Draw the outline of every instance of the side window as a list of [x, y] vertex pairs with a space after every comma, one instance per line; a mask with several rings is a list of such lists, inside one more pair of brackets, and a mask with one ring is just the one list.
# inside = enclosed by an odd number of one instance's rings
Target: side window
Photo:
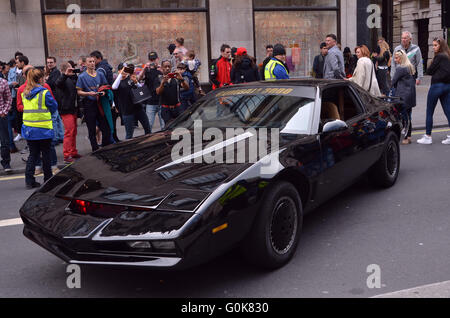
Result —
[[347, 121], [363, 113], [363, 111], [356, 97], [352, 91], [349, 87], [344, 85], [339, 87], [333, 87], [325, 89], [322, 94], [321, 120], [322, 124], [330, 120], [340, 120]]
[[347, 121], [353, 118], [358, 116], [363, 113], [363, 110], [356, 97], [352, 90], [351, 91], [350, 87], [346, 87], [345, 90], [344, 96], [344, 100], [343, 119], [341, 120]]

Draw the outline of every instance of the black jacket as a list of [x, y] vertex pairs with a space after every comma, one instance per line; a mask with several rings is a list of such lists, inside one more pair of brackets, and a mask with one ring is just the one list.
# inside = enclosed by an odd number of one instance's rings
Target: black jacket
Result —
[[392, 80], [392, 85], [395, 89], [394, 97], [401, 97], [405, 108], [409, 109], [416, 106], [416, 82], [414, 78], [410, 73], [408, 67], [398, 67]]
[[96, 66], [96, 70], [99, 72], [102, 72], [107, 80], [109, 85], [112, 85], [114, 81], [113, 73], [113, 69], [106, 59], [104, 60], [103, 60]]
[[56, 89], [61, 99], [58, 103], [58, 110], [61, 115], [72, 114], [74, 115], [77, 114], [77, 93], [76, 84], [78, 79], [77, 75], [68, 76], [64, 74], [57, 79], [55, 83]]
[[[262, 66], [260, 70], [260, 78], [261, 80], [265, 80], [265, 69], [267, 65], [270, 61], [272, 58], [272, 56], [267, 57], [264, 61], [263, 60]], [[287, 67], [286, 69], [288, 69]]]
[[231, 74], [231, 82], [234, 84], [246, 83], [258, 81], [260, 80], [258, 69], [256, 65], [253, 65], [251, 59], [247, 57], [244, 57], [241, 64], [239, 65], [235, 65], [232, 67]]
[[61, 72], [56, 68], [54, 68], [49, 75], [49, 77], [47, 81], [47, 83], [54, 92], [56, 89], [56, 81], [60, 78], [61, 74]]
[[428, 67], [427, 72], [428, 75], [432, 75], [432, 79], [431, 83], [433, 84], [440, 83], [446, 83], [446, 84], [450, 83], [450, 59], [446, 54], [442, 53], [438, 54], [437, 54], [433, 60], [432, 64]]
[[156, 90], [159, 86], [160, 84], [159, 80], [159, 76], [163, 75], [160, 71], [156, 69], [150, 68], [145, 71], [145, 82], [146, 86], [150, 89], [152, 96], [152, 98], [147, 101], [146, 104], [153, 105], [159, 105], [160, 103], [160, 97], [157, 95]]
[[313, 66], [313, 70], [315, 74], [315, 78], [322, 79], [324, 75], [323, 73], [324, 71], [324, 67], [325, 59], [326, 57], [321, 54], [318, 54], [314, 59]]
[[64, 97], [62, 93], [57, 87], [56, 83], [57, 81], [61, 76], [61, 73], [56, 67], [50, 72], [49, 77], [46, 83], [49, 85], [58, 104], [61, 104]]

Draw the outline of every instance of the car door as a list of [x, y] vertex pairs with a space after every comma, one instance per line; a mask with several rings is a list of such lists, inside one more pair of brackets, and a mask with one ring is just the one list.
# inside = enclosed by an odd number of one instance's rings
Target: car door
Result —
[[[341, 120], [345, 121], [348, 127], [342, 130], [334, 132], [324, 133], [320, 131], [319, 135], [321, 147], [322, 161], [322, 173], [317, 192], [318, 200], [324, 201], [343, 190], [351, 184], [361, 175], [365, 165], [361, 160], [365, 148], [364, 143], [366, 132], [362, 128], [366, 124], [367, 116], [365, 109], [355, 95], [348, 84], [344, 83], [327, 88], [335, 91], [327, 96], [322, 96], [323, 102], [328, 102], [335, 103], [338, 107]], [[325, 91], [323, 95], [327, 95]]]

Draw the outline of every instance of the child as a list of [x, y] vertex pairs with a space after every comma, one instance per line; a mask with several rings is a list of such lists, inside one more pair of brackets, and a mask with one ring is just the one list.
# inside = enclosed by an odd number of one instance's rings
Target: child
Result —
[[200, 59], [196, 58], [195, 51], [191, 50], [187, 52], [186, 62], [188, 67], [188, 70], [191, 74], [193, 78], [194, 86], [195, 84], [196, 94], [199, 96], [204, 96], [205, 94], [202, 89], [198, 78], [196, 74], [200, 68], [201, 64]]

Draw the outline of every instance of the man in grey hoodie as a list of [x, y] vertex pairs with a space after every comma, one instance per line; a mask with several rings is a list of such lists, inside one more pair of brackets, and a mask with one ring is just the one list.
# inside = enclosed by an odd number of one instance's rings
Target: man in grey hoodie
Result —
[[[395, 48], [394, 53], [398, 51], [403, 50], [407, 53], [407, 55], [411, 63], [415, 66], [416, 70], [416, 85], [420, 85], [421, 80], [423, 77], [423, 61], [422, 54], [420, 48], [416, 45], [412, 44], [412, 36], [409, 31], [405, 31], [402, 33], [401, 44]], [[397, 66], [393, 58], [391, 68], [391, 78], [394, 78]]]
[[337, 36], [333, 34], [328, 34], [325, 41], [328, 49], [328, 53], [325, 59], [324, 66], [324, 70], [323, 75], [325, 79], [343, 79], [346, 77], [345, 70], [345, 65], [344, 58], [343, 54], [337, 45]]

